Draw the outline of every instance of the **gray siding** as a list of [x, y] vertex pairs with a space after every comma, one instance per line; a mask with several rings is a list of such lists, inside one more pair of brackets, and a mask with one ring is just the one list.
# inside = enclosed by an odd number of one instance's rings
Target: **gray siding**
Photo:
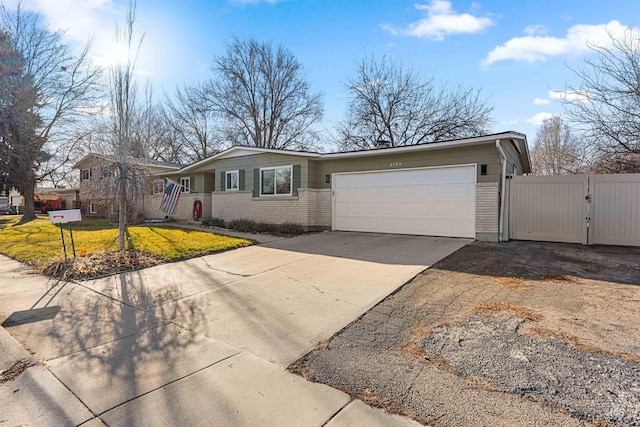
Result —
[[[220, 191], [220, 174], [227, 171], [238, 170], [244, 170], [245, 190], [250, 190], [254, 188], [254, 174], [253, 170], [266, 167], [300, 165], [300, 188], [306, 188], [309, 186], [308, 177], [308, 158], [302, 156], [271, 153], [263, 153], [259, 154], [235, 157], [223, 159], [218, 159], [208, 164], [202, 166], [189, 172], [192, 175], [201, 176], [195, 180], [198, 185], [196, 190], [200, 192], [205, 191]], [[205, 174], [212, 174], [210, 185], [205, 185], [206, 179], [204, 178]]]
[[[494, 142], [475, 146], [437, 149], [406, 153], [389, 154], [381, 150], [380, 155], [309, 161], [309, 182], [311, 188], [330, 188], [331, 184], [326, 182], [326, 176], [334, 173], [411, 168], [465, 164], [477, 164], [477, 182], [497, 182], [500, 178], [501, 170], [500, 157]], [[480, 175], [480, 164], [487, 164], [487, 175]]]
[[518, 171], [517, 175], [522, 175], [523, 169], [520, 158], [520, 154], [513, 142], [510, 140], [501, 140], [501, 146], [503, 149], [507, 158], [506, 173], [508, 175], [513, 175], [514, 165]]

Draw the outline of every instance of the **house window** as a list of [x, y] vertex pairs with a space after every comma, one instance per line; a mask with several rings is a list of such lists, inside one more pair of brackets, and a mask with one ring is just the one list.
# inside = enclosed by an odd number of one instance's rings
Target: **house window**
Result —
[[81, 175], [80, 178], [81, 181], [89, 181], [91, 178], [91, 169], [82, 169], [80, 175]]
[[287, 166], [283, 167], [265, 168], [260, 170], [261, 184], [261, 195], [291, 195], [292, 171], [292, 166]]
[[111, 204], [111, 214], [118, 214], [119, 212], [118, 205], [114, 204]]
[[154, 194], [160, 194], [164, 193], [164, 180], [160, 179], [154, 181]]
[[106, 179], [110, 178], [111, 174], [111, 169], [107, 166], [104, 167], [102, 167], [101, 171], [103, 180], [104, 179]]
[[226, 191], [237, 191], [239, 188], [239, 171], [237, 170], [235, 171], [227, 171], [226, 174], [226, 188], [225, 186]]
[[182, 187], [182, 192], [185, 193], [190, 193], [190, 188], [191, 190], [190, 183], [190, 177], [182, 177], [184, 178], [180, 178], [180, 184]]
[[98, 213], [97, 212], [97, 206], [96, 202], [90, 202], [89, 207], [89, 213], [94, 214]]

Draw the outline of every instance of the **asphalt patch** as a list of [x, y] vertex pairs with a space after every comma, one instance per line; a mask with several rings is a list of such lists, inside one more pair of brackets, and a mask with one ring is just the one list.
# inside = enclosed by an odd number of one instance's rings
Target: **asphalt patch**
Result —
[[429, 336], [417, 343], [429, 353], [444, 359], [457, 372], [464, 377], [486, 381], [507, 392], [552, 403], [581, 418], [603, 421], [622, 426], [640, 426], [640, 364], [614, 355], [580, 350], [574, 348], [565, 340], [557, 336], [547, 339], [520, 333], [519, 328], [526, 320], [507, 314], [491, 315], [476, 312], [463, 322], [433, 327]]

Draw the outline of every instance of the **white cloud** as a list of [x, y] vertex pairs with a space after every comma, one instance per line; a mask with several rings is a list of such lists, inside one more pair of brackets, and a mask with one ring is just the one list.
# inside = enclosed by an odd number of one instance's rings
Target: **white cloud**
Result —
[[526, 120], [527, 123], [530, 123], [538, 126], [542, 124], [544, 120], [548, 119], [554, 116], [554, 114], [545, 112], [540, 112], [542, 113], [538, 113]]
[[[415, 4], [416, 9], [424, 12], [426, 16], [418, 21], [410, 24], [403, 28], [399, 28], [383, 23], [382, 28], [394, 35], [413, 36], [421, 38], [442, 41], [447, 35], [470, 33], [477, 33], [494, 24], [493, 20], [487, 17], [481, 17], [468, 13], [458, 13], [454, 12], [450, 1], [446, 0], [432, 0], [426, 4]], [[477, 9], [477, 4], [474, 5], [473, 9]]]
[[32, 0], [23, 4], [24, 7], [41, 15], [49, 29], [54, 31], [59, 30], [65, 31], [65, 37], [77, 42], [86, 42], [93, 34], [97, 36], [107, 33], [111, 37], [115, 20], [116, 12], [112, 0], [58, 0], [54, 2], [49, 0]]
[[[114, 41], [115, 30], [116, 24], [123, 25], [127, 4], [113, 0], [30, 0], [24, 2], [22, 6], [25, 10], [36, 13], [41, 16], [44, 23], [50, 31], [62, 31], [64, 40], [78, 50], [82, 49], [88, 41], [92, 39], [91, 58], [96, 66], [107, 67], [123, 60], [128, 54], [126, 48]], [[139, 62], [135, 73], [143, 77], [155, 75], [155, 73], [144, 69], [150, 65]], [[141, 36], [145, 30], [136, 26], [137, 36]], [[13, 1], [12, 8], [15, 8], [16, 0], [9, 0]]]
[[529, 62], [546, 61], [549, 57], [570, 54], [581, 54], [589, 52], [588, 43], [606, 47], [611, 46], [611, 39], [609, 34], [617, 38], [630, 28], [622, 24], [616, 19], [606, 24], [594, 25], [575, 25], [569, 28], [565, 37], [560, 38], [538, 33], [530, 27], [525, 30], [526, 36], [513, 38], [489, 52], [484, 61], [485, 65], [504, 60], [516, 60]]
[[533, 103], [536, 105], [547, 105], [550, 103], [550, 99], [536, 98], [533, 101]]
[[547, 34], [549, 30], [546, 26], [542, 25], [531, 25], [526, 27], [523, 31], [526, 35], [531, 36], [543, 36]]
[[584, 91], [563, 91], [549, 90], [548, 95], [550, 98], [559, 100], [568, 101], [579, 101], [584, 103], [588, 103], [589, 101], [588, 93]]
[[521, 121], [518, 119], [512, 119], [508, 120], [504, 120], [500, 123], [507, 125], [511, 125], [519, 123]]
[[58, 0], [54, 1], [48, 0], [31, 0], [23, 3], [22, 7], [26, 10], [36, 13], [42, 17], [43, 22], [50, 31], [64, 31], [63, 39], [81, 49], [89, 40], [93, 39], [92, 53], [94, 61], [99, 65], [108, 65], [123, 53], [114, 45], [113, 40], [115, 24], [120, 16], [113, 0]]

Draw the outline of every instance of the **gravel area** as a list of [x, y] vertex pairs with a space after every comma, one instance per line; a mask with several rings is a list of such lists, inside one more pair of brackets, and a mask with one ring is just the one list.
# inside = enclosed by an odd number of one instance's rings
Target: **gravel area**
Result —
[[605, 247], [529, 242], [485, 243], [476, 241], [428, 269], [308, 355], [291, 365], [289, 369], [311, 380], [332, 385], [371, 405], [410, 417], [424, 424], [440, 426], [520, 426], [639, 425], [640, 329], [640, 248]]
[[585, 419], [602, 419], [616, 425], [640, 426], [640, 363], [605, 353], [596, 353], [575, 349], [561, 337], [553, 337], [549, 340], [519, 333], [519, 328], [526, 320], [508, 315], [492, 316], [476, 312], [464, 322], [434, 327], [429, 335], [418, 344], [429, 353], [445, 359], [448, 364], [461, 375], [486, 381], [507, 392], [544, 400], [557, 405]]

